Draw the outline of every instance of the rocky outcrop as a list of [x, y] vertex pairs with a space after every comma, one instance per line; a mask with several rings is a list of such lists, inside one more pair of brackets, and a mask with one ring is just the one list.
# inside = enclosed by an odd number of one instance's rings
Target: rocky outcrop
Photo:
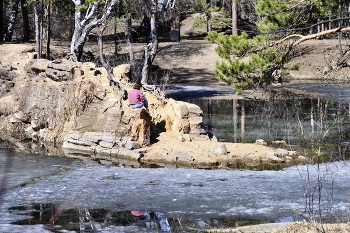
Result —
[[[198, 106], [184, 102], [167, 99], [161, 102], [150, 93], [146, 94], [149, 101], [149, 112], [141, 109], [131, 109], [126, 98], [119, 101], [122, 94], [114, 87], [110, 85], [106, 70], [98, 67], [92, 63], [79, 63], [61, 59], [51, 61], [44, 59], [34, 59], [33, 53], [28, 53], [27, 63], [25, 69], [26, 73], [22, 80], [17, 80], [12, 97], [14, 101], [12, 109], [1, 124], [3, 138], [14, 138], [19, 141], [27, 139], [38, 142], [46, 142], [63, 143], [63, 148], [70, 153], [79, 153], [100, 154], [111, 156], [123, 157], [138, 160], [142, 157], [143, 152], [142, 148], [150, 145], [152, 138], [155, 139], [160, 132], [166, 131], [176, 133], [181, 141], [209, 140], [208, 136], [202, 128], [202, 111]], [[121, 65], [113, 69], [113, 75], [125, 84], [126, 91], [131, 90], [127, 83], [130, 76], [130, 65]], [[175, 155], [177, 161], [189, 161], [190, 159]]]
[[105, 121], [100, 131], [92, 132], [86, 129], [82, 130], [77, 129], [69, 132], [67, 140], [63, 143], [62, 148], [68, 153], [78, 153], [99, 154], [124, 158], [128, 158], [138, 160], [143, 157], [144, 150], [139, 149], [150, 144], [151, 131], [150, 133], [151, 118], [148, 112], [143, 109], [130, 109], [118, 111], [112, 109], [107, 112]]
[[[103, 130], [101, 129], [97, 132], [88, 131], [80, 134], [73, 130], [68, 135], [68, 139], [64, 142], [63, 147], [67, 152], [72, 153], [75, 151], [96, 154], [102, 154], [140, 160], [143, 156], [142, 151], [137, 149], [150, 145], [152, 138], [160, 132], [169, 131], [176, 133], [181, 141], [210, 140], [207, 134], [202, 128], [202, 112], [198, 106], [179, 101], [169, 99], [164, 102], [156, 101], [151, 101], [149, 114], [146, 110], [138, 109], [133, 109], [129, 107], [124, 107], [122, 111], [115, 108], [109, 109], [106, 113], [106, 120], [102, 124]], [[166, 159], [168, 162], [189, 163], [193, 162], [190, 157], [169, 154], [167, 154]], [[87, 136], [95, 138], [87, 143], [85, 139]], [[110, 137], [102, 137], [107, 133]], [[103, 100], [109, 102], [111, 101]]]
[[[43, 59], [31, 59], [29, 54], [26, 69], [21, 72], [26, 74], [19, 79], [14, 79], [15, 86], [7, 97], [12, 101], [7, 107], [6, 112], [1, 119], [1, 138], [10, 138], [12, 142], [29, 141], [48, 143], [53, 142], [57, 145], [63, 144], [64, 151], [70, 155], [89, 154], [94, 158], [101, 156], [108, 157], [109, 161], [97, 158], [107, 164], [114, 159], [129, 159], [144, 162], [153, 162], [157, 161], [174, 164], [184, 164], [192, 166], [215, 166], [226, 161], [235, 159], [235, 151], [224, 144], [218, 144], [215, 137], [210, 138], [202, 127], [202, 112], [199, 106], [185, 102], [168, 99], [160, 101], [151, 93], [145, 93], [149, 103], [149, 112], [144, 109], [132, 109], [129, 105], [125, 93], [119, 93], [116, 87], [111, 86], [105, 69], [96, 67], [94, 63], [77, 63], [65, 60], [50, 61]], [[195, 147], [192, 151], [180, 147], [175, 150], [168, 150], [154, 151], [155, 157], [150, 156], [150, 146], [162, 132], [171, 133], [176, 141]], [[124, 85], [127, 92], [131, 89], [127, 82], [129, 78], [130, 66], [122, 65], [113, 69], [113, 73]], [[195, 142], [200, 143], [213, 143], [211, 147], [206, 149], [195, 146]], [[255, 154], [246, 157], [255, 162]]]
[[6, 94], [7, 93], [11, 91], [14, 86], [13, 77], [13, 75], [9, 72], [13, 69], [12, 65], [3, 66], [0, 62], [0, 95]]
[[203, 120], [203, 115], [202, 111], [199, 106], [189, 103], [181, 101], [176, 101], [172, 99], [168, 99], [163, 103], [155, 103], [151, 109], [156, 109], [156, 111], [151, 111], [154, 124], [156, 125], [163, 125], [165, 131], [170, 131], [178, 133], [179, 137], [183, 141], [197, 141], [210, 140], [206, 132], [202, 127]]

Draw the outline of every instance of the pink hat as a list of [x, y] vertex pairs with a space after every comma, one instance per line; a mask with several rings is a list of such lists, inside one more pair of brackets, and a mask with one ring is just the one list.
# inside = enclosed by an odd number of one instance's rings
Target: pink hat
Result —
[[141, 211], [131, 211], [131, 214], [137, 217], [144, 215], [145, 212]]

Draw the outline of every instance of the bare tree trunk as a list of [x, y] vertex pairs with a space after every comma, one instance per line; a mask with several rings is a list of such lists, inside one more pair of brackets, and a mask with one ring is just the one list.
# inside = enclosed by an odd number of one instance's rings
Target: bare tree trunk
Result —
[[242, 19], [246, 19], [246, 15], [245, 10], [244, 0], [241, 0], [240, 2], [241, 16]]
[[43, 44], [44, 34], [44, 14], [45, 16], [44, 11], [44, 0], [41, 0], [41, 7], [40, 14], [38, 15], [42, 16], [40, 18], [40, 32], [41, 44], [41, 48]]
[[133, 73], [135, 66], [135, 61], [134, 56], [133, 47], [130, 40], [131, 34], [130, 30], [131, 28], [131, 18], [126, 17], [125, 24], [125, 34], [126, 42], [129, 52], [129, 56], [131, 68], [131, 74]]
[[41, 58], [42, 50], [41, 45], [40, 28], [40, 24], [38, 8], [39, 2], [40, 1], [36, 0], [34, 3], [34, 7], [35, 21], [35, 36], [37, 51], [37, 59], [39, 59]]
[[[207, 28], [207, 32], [211, 32], [212, 31], [211, 18], [211, 12], [209, 11], [207, 12], [206, 13]], [[206, 7], [207, 9], [211, 7], [211, 0], [206, 0], [207, 5]]]
[[[71, 46], [70, 48], [70, 52], [71, 54], [75, 54], [74, 48], [75, 50], [75, 44], [76, 44], [79, 37], [82, 29], [80, 24], [81, 18], [81, 11], [79, 8], [81, 5], [81, 1], [79, 0], [77, 0], [72, 2], [76, 3], [75, 4], [75, 23], [74, 32], [72, 38]], [[74, 59], [77, 60], [77, 58]]]
[[18, 8], [19, 0], [13, 0], [12, 10], [11, 13], [9, 21], [7, 33], [5, 39], [5, 41], [9, 42], [12, 41], [13, 32], [16, 19], [18, 11]]
[[[104, 58], [103, 51], [103, 39], [102, 41], [103, 33], [104, 31], [107, 26], [107, 17], [105, 11], [103, 11], [104, 15], [104, 24], [100, 31], [100, 33], [98, 33], [98, 44], [99, 48], [100, 58], [102, 65], [106, 70], [108, 75], [108, 78], [111, 85], [113, 82], [118, 85], [118, 88], [120, 92], [120, 96], [121, 95], [119, 99], [113, 106], [118, 102], [121, 104], [121, 101], [124, 95], [124, 89], [123, 85], [120, 80], [115, 79], [115, 78], [112, 72], [111, 68], [106, 62]], [[104, 112], [110, 107], [107, 107], [107, 108], [102, 111]]]
[[236, 0], [232, 0], [232, 35], [236, 35], [238, 34], [237, 29], [237, 7], [235, 1]]
[[235, 144], [237, 142], [237, 138], [238, 124], [238, 112], [237, 107], [238, 103], [237, 99], [233, 99], [233, 126], [234, 136], [234, 140]]
[[180, 15], [179, 11], [175, 10], [177, 9], [172, 9], [171, 12], [171, 29], [174, 30], [180, 30]]
[[155, 57], [158, 50], [158, 33], [156, 25], [157, 15], [157, 0], [152, 0], [151, 19], [151, 25], [152, 43], [152, 47], [149, 56], [146, 53], [145, 56], [145, 65], [143, 66], [142, 73], [142, 77], [141, 82], [143, 85], [147, 85], [148, 80], [149, 76], [149, 70]]
[[4, 32], [3, 23], [4, 23], [3, 18], [3, 14], [4, 16], [3, 11], [4, 1], [2, 0], [0, 0], [0, 34], [1, 32], [0, 37], [0, 41], [3, 41], [3, 30]]
[[50, 13], [51, 9], [50, 5], [50, 1], [48, 1], [47, 10], [46, 8], [47, 18], [47, 45], [46, 43], [47, 50], [46, 59], [50, 60], [50, 36], [51, 32], [50, 21], [51, 14]]
[[21, 0], [21, 7], [23, 19], [23, 28], [24, 32], [23, 41], [25, 42], [29, 41], [30, 37], [30, 30], [28, 14], [28, 9], [26, 5], [26, 0]]
[[[71, 50], [71, 55], [73, 55], [73, 60], [77, 61], [81, 61], [83, 53], [83, 47], [87, 39], [87, 37], [91, 30], [100, 25], [104, 23], [104, 15], [100, 18], [96, 15], [96, 11], [100, 3], [100, 0], [96, 0], [91, 3], [88, 8], [84, 18], [82, 20], [80, 7], [82, 6], [81, 0], [72, 0], [75, 5], [75, 28], [74, 33], [72, 38], [70, 50]], [[107, 20], [116, 2], [116, 0], [105, 1], [104, 10], [107, 18]], [[94, 18], [91, 20], [92, 16]]]
[[[338, 33], [338, 37], [339, 53], [341, 58], [343, 55], [343, 53], [341, 41], [342, 38], [341, 33]], [[340, 0], [338, 2], [339, 6], [338, 17], [340, 19], [341, 18], [341, 7]], [[339, 28], [343, 27], [342, 26], [341, 23], [342, 25], [342, 21], [340, 20], [339, 21]]]
[[246, 100], [242, 99], [241, 110], [242, 111], [241, 116], [241, 136], [242, 140], [244, 138], [245, 124], [245, 101]]

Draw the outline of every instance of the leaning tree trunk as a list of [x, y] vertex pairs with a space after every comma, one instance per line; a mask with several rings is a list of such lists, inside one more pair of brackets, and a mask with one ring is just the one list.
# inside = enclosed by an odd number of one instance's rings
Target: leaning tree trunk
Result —
[[40, 59], [42, 54], [41, 39], [40, 34], [40, 28], [39, 11], [38, 13], [39, 9], [38, 10], [39, 1], [37, 0], [34, 2], [34, 6], [35, 22], [35, 36], [37, 51], [37, 59]]
[[152, 47], [149, 55], [148, 56], [145, 52], [145, 61], [142, 71], [142, 77], [141, 82], [143, 85], [147, 85], [148, 80], [149, 76], [149, 72], [150, 68], [158, 50], [158, 31], [156, 26], [156, 22], [157, 18], [156, 19], [157, 13], [157, 0], [152, 0], [151, 19], [151, 27], [152, 43]]
[[13, 32], [16, 19], [18, 11], [18, 8], [19, 0], [13, 0], [12, 10], [11, 13], [9, 21], [8, 28], [6, 36], [5, 41], [9, 42], [12, 41]]
[[47, 9], [46, 9], [47, 25], [47, 45], [46, 43], [47, 50], [46, 59], [50, 60], [50, 36], [51, 32], [50, 23], [50, 15], [51, 17], [50, 13], [51, 9], [50, 8], [50, 1], [48, 1]]
[[241, 16], [241, 17], [243, 20], [246, 19], [246, 15], [245, 8], [244, 0], [241, 0], [240, 2]]
[[[72, 38], [70, 50], [70, 53], [73, 55], [77, 54], [74, 51], [75, 47], [75, 43], [76, 44], [81, 32], [81, 23], [80, 25], [81, 19], [81, 11], [79, 7], [81, 6], [81, 2], [80, 0], [76, 0], [75, 2], [74, 0], [75, 6], [75, 21], [74, 32]], [[78, 61], [76, 56], [73, 60], [74, 60]]]
[[235, 1], [236, 0], [232, 0], [232, 35], [236, 35], [238, 34], [237, 29], [237, 7]]
[[39, 1], [37, 0], [35, 0], [34, 5], [34, 9], [35, 27], [35, 36], [36, 48], [37, 58], [40, 59], [41, 57], [41, 45], [40, 28], [39, 11]]
[[23, 28], [24, 32], [23, 41], [25, 42], [29, 41], [30, 37], [30, 30], [28, 14], [28, 9], [26, 4], [26, 0], [21, 0], [21, 7], [23, 19]]
[[4, 30], [3, 25], [3, 7], [4, 3], [3, 5], [4, 1], [2, 0], [0, 0], [0, 34], [1, 32], [0, 37], [0, 41], [3, 41], [3, 30], [4, 32], [3, 28]]
[[206, 16], [207, 26], [207, 32], [211, 32], [212, 31], [211, 16], [211, 12], [207, 9], [209, 8], [211, 7], [212, 1], [210, 0], [206, 0], [207, 6], [206, 6], [207, 8]]
[[[100, 0], [95, 0], [88, 8], [85, 17], [81, 21], [81, 12], [79, 7], [81, 7], [81, 0], [72, 0], [75, 4], [75, 28], [71, 43], [71, 55], [73, 55], [73, 60], [77, 61], [81, 61], [83, 53], [83, 47], [85, 44], [89, 32], [96, 27], [102, 25], [104, 22], [104, 15], [100, 18], [95, 14], [98, 7], [100, 3]], [[107, 0], [103, 9], [106, 15], [107, 19], [108, 19], [115, 4], [117, 0]], [[89, 22], [92, 16], [94, 16], [93, 20]]]
[[126, 42], [129, 52], [129, 56], [131, 68], [131, 74], [133, 73], [135, 66], [135, 61], [134, 56], [133, 47], [130, 40], [131, 34], [130, 30], [131, 28], [131, 18], [128, 17], [130, 16], [126, 16], [125, 25], [125, 38]]
[[104, 19], [104, 24], [100, 31], [100, 33], [98, 33], [98, 43], [100, 56], [100, 60], [102, 64], [102, 65], [106, 70], [108, 75], [109, 83], [111, 84], [115, 83], [116, 85], [117, 83], [118, 89], [120, 92], [120, 97], [117, 102], [116, 102], [112, 105], [104, 109], [103, 112], [105, 112], [108, 108], [113, 107], [118, 101], [120, 105], [121, 103], [121, 101], [124, 95], [124, 89], [123, 85], [120, 80], [116, 79], [113, 74], [112, 71], [111, 67], [106, 63], [103, 53], [103, 41], [102, 39], [104, 31], [107, 26], [107, 17], [105, 11], [103, 11]]
[[[339, 57], [342, 57], [343, 55], [342, 45], [341, 42], [342, 38], [342, 34], [340, 33], [338, 33], [338, 41], [339, 53]], [[338, 18], [340, 19], [341, 17], [341, 5], [339, 0]], [[343, 27], [342, 26], [342, 22], [343, 21], [339, 20], [339, 28]]]

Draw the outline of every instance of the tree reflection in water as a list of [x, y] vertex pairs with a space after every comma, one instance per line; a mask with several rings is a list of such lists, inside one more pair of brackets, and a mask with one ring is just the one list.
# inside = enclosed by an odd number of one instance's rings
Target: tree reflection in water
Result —
[[[188, 220], [176, 217], [172, 218], [166, 218], [163, 213], [146, 211], [125, 211], [115, 212], [105, 209], [70, 208], [60, 210], [58, 205], [52, 203], [48, 204], [35, 204], [28, 206], [23, 206], [13, 207], [8, 210], [12, 213], [15, 213], [19, 215], [28, 215], [27, 219], [17, 221], [12, 223], [16, 225], [30, 225], [41, 224], [46, 225], [46, 229], [58, 231], [61, 230], [68, 230], [82, 232], [89, 232], [92, 230], [100, 230], [108, 226], [135, 226], [161, 231], [168, 231], [184, 229], [200, 229], [213, 228], [236, 227], [255, 224], [261, 224], [271, 222], [280, 222], [280, 219], [275, 220], [261, 219], [225, 218], [217, 219], [212, 218], [208, 219]], [[54, 214], [58, 211], [62, 213], [59, 215]], [[144, 214], [137, 214], [142, 212]]]
[[348, 103], [342, 103], [335, 101], [318, 98], [317, 99], [303, 98], [298, 97], [291, 93], [275, 93], [271, 92], [269, 98], [264, 100], [248, 99], [223, 99], [219, 100], [213, 99], [191, 99], [186, 101], [199, 105], [203, 111], [203, 122], [206, 131], [213, 134], [221, 141], [253, 143], [257, 139], [263, 139], [271, 145], [277, 140], [284, 140], [287, 144], [286, 149], [295, 150], [308, 155], [323, 154], [329, 161], [329, 156], [335, 156], [339, 158], [345, 158], [349, 156], [350, 134], [349, 114], [350, 106]]

